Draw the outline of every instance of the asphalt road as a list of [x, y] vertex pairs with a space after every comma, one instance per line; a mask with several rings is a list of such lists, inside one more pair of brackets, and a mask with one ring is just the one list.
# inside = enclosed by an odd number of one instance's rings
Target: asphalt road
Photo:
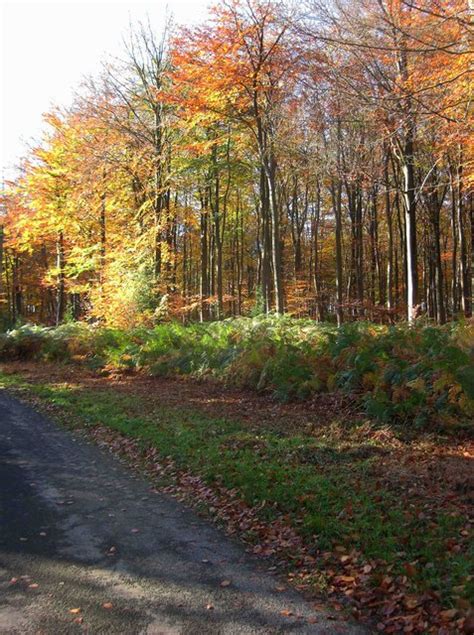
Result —
[[150, 484], [134, 475], [116, 459], [40, 415], [5, 392], [0, 390], [0, 634], [58, 635], [64, 633], [119, 634], [171, 634], [364, 633], [364, 629], [339, 621], [331, 621], [292, 591], [277, 592], [278, 580], [267, 571], [268, 563], [256, 560], [217, 529], [171, 498], [152, 492]]

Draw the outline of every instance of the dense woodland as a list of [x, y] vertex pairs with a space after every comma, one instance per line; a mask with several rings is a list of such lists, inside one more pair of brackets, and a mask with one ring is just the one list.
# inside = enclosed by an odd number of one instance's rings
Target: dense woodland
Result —
[[140, 24], [124, 38], [123, 59], [105, 63], [102, 75], [84, 81], [73, 104], [45, 114], [48, 127], [42, 142], [25, 157], [17, 180], [5, 184], [1, 208], [0, 257], [1, 311], [6, 322], [31, 321], [52, 324], [74, 319], [91, 319], [123, 327], [152, 323], [173, 316], [187, 322], [274, 311], [326, 321], [365, 319], [387, 322], [424, 315], [440, 323], [472, 313], [474, 238], [472, 80], [473, 26], [467, 0], [336, 0], [332, 3], [311, 0], [298, 6], [267, 0], [231, 0], [217, 4], [201, 25], [185, 29], [170, 23], [162, 34]]

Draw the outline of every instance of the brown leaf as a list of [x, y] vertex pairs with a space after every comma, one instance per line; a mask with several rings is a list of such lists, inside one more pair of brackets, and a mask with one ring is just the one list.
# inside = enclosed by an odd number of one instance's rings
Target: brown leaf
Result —
[[342, 575], [337, 577], [337, 581], [339, 582], [346, 583], [351, 583], [355, 582], [355, 578], [354, 576], [350, 576]]
[[416, 574], [416, 570], [415, 566], [411, 563], [408, 562], [403, 565], [406, 573], [408, 577], [414, 577]]
[[445, 621], [449, 621], [455, 618], [458, 612], [458, 610], [454, 608], [453, 609], [449, 609], [441, 611], [440, 614], [441, 619]]
[[81, 609], [79, 608], [71, 608], [73, 609], [69, 609], [69, 612], [73, 614], [77, 614], [80, 613]]
[[292, 611], [288, 609], [283, 609], [285, 610], [280, 611], [280, 614], [285, 617], [289, 617], [293, 615], [294, 614], [293, 611]]
[[110, 602], [106, 602], [102, 604], [102, 607], [109, 610], [113, 608], [113, 604]]
[[223, 580], [220, 584], [221, 587], [227, 587], [231, 585], [231, 581], [229, 580]]
[[416, 608], [420, 603], [419, 597], [411, 595], [413, 596], [406, 596], [404, 600], [404, 604], [406, 608], [410, 610]]

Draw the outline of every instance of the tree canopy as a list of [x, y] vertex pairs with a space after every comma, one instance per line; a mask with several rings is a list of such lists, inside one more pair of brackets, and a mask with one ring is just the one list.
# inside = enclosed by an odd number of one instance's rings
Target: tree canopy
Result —
[[132, 30], [124, 46], [124, 61], [107, 65], [102, 75], [85, 82], [73, 105], [46, 114], [47, 130], [41, 144], [25, 157], [18, 178], [3, 190], [0, 241], [0, 310], [5, 319], [58, 323], [68, 319], [91, 319], [122, 326], [153, 323], [171, 316], [184, 320], [220, 319], [227, 316], [273, 311], [324, 320], [368, 319], [389, 321], [426, 315], [440, 323], [472, 314], [474, 239], [472, 85], [473, 24], [467, 0], [336, 0], [332, 3], [308, 0], [297, 9], [291, 3], [262, 0], [228, 0], [213, 7], [202, 24], [192, 28], [168, 27], [160, 35], [144, 24]]

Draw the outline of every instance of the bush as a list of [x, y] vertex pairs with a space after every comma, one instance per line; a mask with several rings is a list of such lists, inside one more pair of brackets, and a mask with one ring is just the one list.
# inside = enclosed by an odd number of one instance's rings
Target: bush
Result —
[[442, 326], [401, 324], [389, 327], [360, 322], [347, 324], [339, 328], [284, 316], [272, 315], [230, 319], [218, 322], [185, 326], [178, 323], [161, 324], [152, 329], [119, 330], [74, 323], [62, 325], [57, 329], [27, 325], [0, 335], [0, 359], [27, 359], [83, 362], [94, 368], [109, 366], [124, 370], [140, 369], [153, 375], [190, 375], [196, 377], [210, 375], [228, 384], [271, 393], [279, 400], [305, 399], [321, 391], [339, 391], [356, 398], [369, 416], [382, 421], [414, 422], [421, 425], [430, 422], [446, 424], [474, 418], [474, 325], [461, 323]]

